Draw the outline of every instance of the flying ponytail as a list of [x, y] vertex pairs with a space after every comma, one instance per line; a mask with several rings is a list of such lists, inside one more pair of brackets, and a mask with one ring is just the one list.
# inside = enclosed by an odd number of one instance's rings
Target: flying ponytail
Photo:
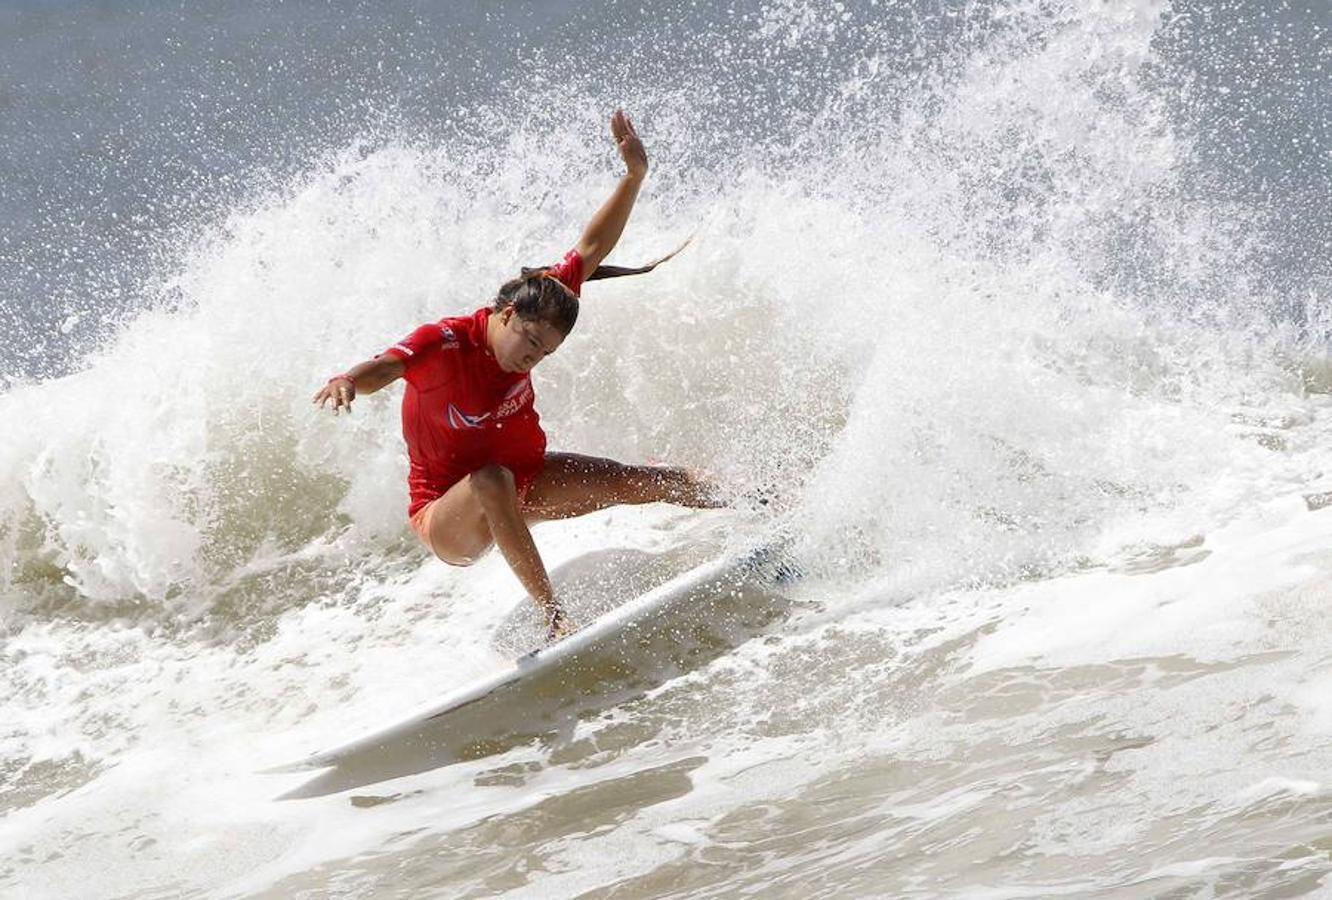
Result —
[[[687, 246], [692, 240], [692, 235], [675, 249], [669, 253], [657, 259], [638, 267], [627, 267], [600, 265], [591, 273], [585, 276], [584, 281], [604, 280], [604, 279], [649, 273], [659, 265], [671, 259]], [[522, 271], [524, 276], [534, 273], [543, 272], [551, 267], [524, 267]]]
[[[551, 266], [539, 267], [524, 267], [520, 276], [503, 283], [495, 299], [493, 308], [497, 311], [512, 307], [517, 315], [525, 319], [535, 319], [547, 322], [566, 336], [571, 332], [578, 317], [579, 303], [577, 296], [550, 273]], [[627, 267], [600, 265], [583, 280], [590, 281], [648, 273], [677, 254], [691, 242], [692, 236], [674, 250], [664, 256], [638, 267]]]

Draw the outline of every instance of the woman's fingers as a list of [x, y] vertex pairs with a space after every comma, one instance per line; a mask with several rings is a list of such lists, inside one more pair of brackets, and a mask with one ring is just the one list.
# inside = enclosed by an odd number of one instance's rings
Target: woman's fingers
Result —
[[320, 389], [314, 396], [313, 403], [322, 411], [331, 401], [333, 414], [337, 415], [339, 411], [345, 409], [350, 415], [352, 398], [348, 387], [344, 384], [329, 384]]
[[613, 139], [621, 155], [632, 171], [640, 171], [645, 170], [647, 163], [647, 154], [631, 120], [622, 110], [616, 110], [612, 117], [611, 128]]
[[562, 608], [557, 607], [548, 613], [547, 630], [547, 642], [554, 642], [571, 634], [575, 629]]
[[613, 137], [618, 145], [628, 138], [637, 138], [636, 131], [629, 117], [621, 110], [617, 110], [612, 118], [611, 127]]

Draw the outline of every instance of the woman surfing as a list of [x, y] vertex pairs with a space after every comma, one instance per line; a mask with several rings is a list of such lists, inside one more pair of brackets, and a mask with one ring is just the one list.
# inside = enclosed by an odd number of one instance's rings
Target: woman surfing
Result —
[[314, 397], [316, 405], [349, 412], [357, 395], [373, 393], [401, 378], [407, 382], [402, 404], [402, 428], [409, 455], [410, 524], [424, 545], [445, 563], [469, 566], [495, 544], [520, 582], [543, 611], [552, 641], [574, 630], [554, 592], [529, 528], [534, 522], [580, 516], [614, 505], [668, 502], [699, 509], [721, 506], [710, 483], [684, 468], [628, 465], [609, 459], [547, 451], [529, 374], [540, 361], [557, 350], [576, 324], [583, 281], [649, 271], [656, 263], [635, 269], [599, 266], [620, 238], [648, 169], [647, 153], [630, 120], [619, 110], [611, 119], [611, 132], [627, 170], [560, 264], [528, 271], [502, 285], [492, 305], [468, 315], [426, 324], [380, 354], [330, 378]]

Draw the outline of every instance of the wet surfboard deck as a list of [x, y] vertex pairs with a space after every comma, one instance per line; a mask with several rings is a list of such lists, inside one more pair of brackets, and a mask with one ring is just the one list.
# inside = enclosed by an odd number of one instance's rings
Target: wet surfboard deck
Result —
[[708, 561], [670, 578], [596, 618], [565, 639], [530, 650], [505, 667], [462, 688], [392, 724], [289, 765], [267, 770], [271, 773], [327, 770], [284, 795], [283, 799], [323, 795], [498, 753], [537, 740], [570, 732], [579, 717], [623, 703], [677, 675], [701, 665], [738, 645], [787, 613], [790, 604], [779, 590], [796, 576], [784, 552], [775, 545]]

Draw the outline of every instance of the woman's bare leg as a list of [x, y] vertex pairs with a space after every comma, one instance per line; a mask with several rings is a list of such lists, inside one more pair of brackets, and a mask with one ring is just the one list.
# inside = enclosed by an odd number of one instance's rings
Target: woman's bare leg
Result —
[[556, 599], [547, 572], [528, 528], [529, 523], [584, 515], [614, 505], [665, 502], [696, 508], [714, 508], [723, 505], [709, 482], [685, 468], [627, 465], [612, 460], [566, 453], [548, 453], [543, 470], [520, 507], [512, 471], [500, 465], [488, 465], [456, 483], [434, 504], [429, 525], [431, 548], [439, 558], [453, 565], [470, 566], [495, 543], [522, 585], [546, 613], [553, 637], [566, 632], [570, 626]]
[[714, 486], [691, 470], [677, 467], [627, 465], [613, 460], [568, 453], [547, 453], [545, 465], [523, 503], [523, 513], [529, 521], [561, 519], [584, 515], [613, 505], [664, 502], [695, 508], [715, 508], [724, 505], [716, 496]]
[[[607, 459], [566, 453], [548, 453], [544, 468], [520, 508], [526, 523], [580, 516], [614, 505], [666, 502], [697, 508], [714, 508], [722, 505], [708, 481], [684, 468], [628, 465]], [[468, 566], [481, 557], [496, 539], [490, 520], [493, 514], [513, 533], [513, 523], [505, 513], [518, 508], [512, 473], [502, 466], [488, 466], [457, 482], [435, 504], [429, 521], [431, 548], [439, 558], [453, 565]], [[494, 512], [488, 515], [485, 500], [490, 500]]]

